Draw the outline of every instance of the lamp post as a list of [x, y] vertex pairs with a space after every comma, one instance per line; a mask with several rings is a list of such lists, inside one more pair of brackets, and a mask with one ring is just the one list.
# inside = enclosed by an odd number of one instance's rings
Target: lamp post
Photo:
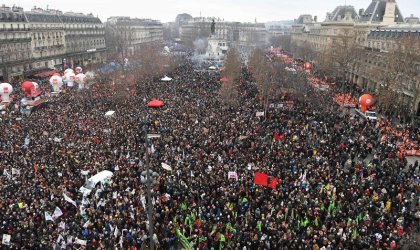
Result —
[[145, 120], [144, 125], [145, 146], [146, 162], [146, 173], [147, 193], [147, 210], [149, 226], [149, 233], [150, 249], [152, 250], [154, 249], [153, 232], [153, 223], [152, 210], [153, 210], [151, 194], [151, 178], [150, 173], [149, 156], [148, 147], [149, 149], [149, 144], [148, 129], [147, 120]]
[[[153, 211], [152, 196], [151, 192], [152, 184], [150, 165], [149, 152], [148, 153], [149, 145], [149, 139], [152, 138], [160, 138], [160, 134], [148, 134], [148, 119], [144, 117], [143, 123], [144, 127], [143, 128], [143, 132], [145, 139], [145, 151], [146, 171], [147, 203], [147, 210], [149, 226], [149, 230], [150, 249], [152, 250], [154, 249], [153, 230]], [[153, 173], [154, 176], [157, 173]]]

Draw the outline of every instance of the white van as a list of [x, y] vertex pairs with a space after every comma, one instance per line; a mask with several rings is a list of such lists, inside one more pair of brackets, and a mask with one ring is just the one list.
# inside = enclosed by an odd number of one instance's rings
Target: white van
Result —
[[79, 192], [83, 193], [83, 195], [89, 195], [92, 190], [99, 182], [103, 182], [109, 179], [113, 176], [113, 173], [111, 171], [105, 170], [104, 170], [89, 178], [85, 183], [79, 190]]
[[368, 120], [375, 121], [378, 119], [378, 116], [376, 112], [374, 111], [365, 111], [365, 113], [362, 113], [359, 109], [355, 109], [356, 114], [357, 114], [363, 118]]

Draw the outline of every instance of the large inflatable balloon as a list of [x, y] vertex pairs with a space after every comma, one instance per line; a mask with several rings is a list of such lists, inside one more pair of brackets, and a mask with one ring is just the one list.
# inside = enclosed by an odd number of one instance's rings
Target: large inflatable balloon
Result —
[[84, 82], [86, 77], [85, 74], [81, 73], [80, 73], [78, 74], [77, 74], [75, 78], [75, 82], [78, 84], [78, 88], [81, 89], [85, 88], [84, 87]]
[[34, 93], [35, 87], [33, 83], [34, 82], [28, 81], [26, 81], [21, 84], [21, 87], [24, 93], [25, 97], [32, 97], [32, 96]]
[[65, 70], [64, 73], [65, 74], [70, 72], [74, 72], [73, 69], [69, 68]]
[[76, 67], [74, 72], [76, 75], [82, 73], [83, 71], [81, 67]]
[[33, 88], [31, 95], [33, 97], [39, 96], [41, 93], [38, 88], [39, 88], [39, 87], [38, 83], [34, 82], [32, 82], [34, 87]]
[[9, 103], [10, 101], [10, 95], [13, 91], [13, 87], [8, 83], [1, 83], [0, 86], [0, 93], [1, 99], [3, 103]]
[[60, 92], [61, 87], [63, 84], [63, 80], [61, 76], [52, 76], [49, 81], [50, 81], [51, 86], [52, 85], [54, 93], [55, 92]]
[[72, 72], [67, 72], [65, 75], [65, 82], [66, 82], [68, 87], [73, 87], [74, 85], [75, 78], [75, 74]]
[[38, 84], [39, 83], [33, 82], [32, 83], [33, 85], [35, 90], [38, 90], [38, 86], [39, 88]]
[[374, 99], [371, 95], [367, 94], [362, 94], [364, 95], [360, 96], [359, 101], [360, 107], [360, 111], [364, 113], [369, 107], [370, 106], [374, 103]]

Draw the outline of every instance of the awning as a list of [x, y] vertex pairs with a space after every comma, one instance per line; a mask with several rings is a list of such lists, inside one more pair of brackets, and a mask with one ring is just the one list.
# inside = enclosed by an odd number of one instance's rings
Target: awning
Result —
[[41, 72], [33, 75], [36, 77], [49, 77], [56, 73], [57, 73], [57, 72], [53, 70], [54, 71], [52, 71]]

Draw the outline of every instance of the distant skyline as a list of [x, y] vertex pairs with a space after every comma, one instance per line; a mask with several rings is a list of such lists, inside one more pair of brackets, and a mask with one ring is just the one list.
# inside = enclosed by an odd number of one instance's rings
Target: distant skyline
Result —
[[[324, 21], [327, 12], [332, 12], [336, 6], [348, 4], [355, 7], [356, 11], [362, 8], [366, 9], [372, 0], [329, 0], [325, 1], [303, 0], [232, 0], [214, 0], [210, 1], [194, 0], [155, 0], [149, 1], [117, 0], [73, 0], [69, 1], [59, 0], [2, 0], [0, 3], [10, 7], [16, 5], [24, 8], [25, 11], [29, 11], [35, 6], [45, 9], [47, 8], [60, 10], [64, 12], [77, 12], [86, 14], [91, 13], [105, 22], [108, 17], [115, 16], [127, 16], [141, 18], [148, 18], [158, 20], [164, 22], [173, 22], [178, 14], [187, 13], [195, 17], [214, 17], [223, 19], [227, 21], [254, 22], [264, 22], [296, 19], [300, 14], [310, 14], [313, 16], [317, 16], [319, 21]], [[397, 3], [404, 17], [409, 17], [412, 13], [415, 16], [420, 16], [420, 0], [397, 0]]]

